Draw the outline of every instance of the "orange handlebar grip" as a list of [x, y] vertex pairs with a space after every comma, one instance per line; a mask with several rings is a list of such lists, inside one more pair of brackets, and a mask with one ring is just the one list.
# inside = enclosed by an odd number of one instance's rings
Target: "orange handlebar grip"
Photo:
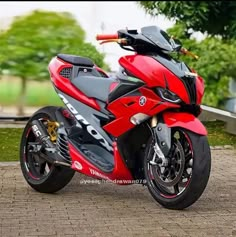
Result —
[[118, 34], [103, 34], [99, 35], [99, 33], [96, 37], [96, 40], [105, 40], [114, 39], [118, 39]]

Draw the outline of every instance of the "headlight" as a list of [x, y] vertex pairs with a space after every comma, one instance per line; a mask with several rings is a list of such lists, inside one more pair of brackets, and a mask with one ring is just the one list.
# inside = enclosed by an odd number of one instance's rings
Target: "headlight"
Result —
[[169, 90], [166, 90], [168, 89], [158, 87], [157, 89], [156, 87], [156, 91], [159, 96], [163, 99], [170, 102], [175, 103], [180, 103], [181, 101], [181, 99], [174, 93]]

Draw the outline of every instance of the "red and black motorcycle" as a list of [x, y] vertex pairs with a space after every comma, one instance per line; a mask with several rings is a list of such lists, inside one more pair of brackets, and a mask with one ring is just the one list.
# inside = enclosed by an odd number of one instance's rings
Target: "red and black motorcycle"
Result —
[[50, 61], [49, 70], [53, 86], [66, 107], [58, 107], [50, 106], [42, 108], [33, 114], [26, 126], [23, 133], [20, 148], [20, 159], [22, 172], [29, 185], [37, 191], [45, 193], [52, 193], [61, 189], [69, 183], [76, 171], [95, 178], [105, 180], [124, 185], [136, 183], [145, 184], [156, 201], [168, 209], [182, 209], [191, 205], [201, 196], [208, 182], [211, 166], [211, 158], [206, 129], [197, 118], [201, 111], [200, 106], [204, 91], [204, 84], [203, 79], [190, 69], [186, 64], [175, 59], [171, 56], [173, 52], [194, 55], [182, 47], [179, 41], [168, 36], [166, 32], [155, 26], [142, 27], [140, 33], [136, 30], [119, 30], [115, 35], [98, 35], [96, 40], [103, 40], [102, 43], [111, 42], [117, 42], [123, 49], [134, 51], [134, 55], [126, 55], [119, 59], [120, 68], [116, 77], [108, 77], [106, 73], [98, 67], [88, 58], [73, 55], [59, 54]]

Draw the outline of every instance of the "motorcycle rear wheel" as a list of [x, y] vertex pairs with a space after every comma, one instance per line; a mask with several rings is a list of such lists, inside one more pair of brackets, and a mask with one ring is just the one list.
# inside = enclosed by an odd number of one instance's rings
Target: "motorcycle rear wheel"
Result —
[[172, 131], [172, 145], [170, 153], [168, 155], [168, 165], [152, 164], [153, 156], [155, 155], [153, 138], [151, 137], [148, 142], [146, 148], [144, 160], [144, 173], [149, 191], [155, 200], [165, 208], [180, 210], [188, 207], [194, 203], [199, 199], [206, 187], [209, 179], [211, 167], [211, 155], [207, 137], [196, 134], [181, 128], [174, 128]]
[[56, 121], [55, 113], [58, 108], [59, 107], [49, 106], [41, 109], [34, 113], [26, 125], [22, 135], [20, 146], [20, 163], [22, 172], [25, 179], [30, 186], [34, 189], [39, 192], [46, 193], [52, 193], [56, 192], [60, 190], [68, 184], [74, 175], [75, 171], [69, 168], [60, 166], [56, 166], [49, 163], [44, 159], [39, 154], [32, 152], [32, 144], [40, 145], [37, 140], [32, 130], [31, 122], [34, 120], [39, 120], [43, 123], [47, 130], [49, 129], [48, 123], [54, 124], [53, 123], [58, 121]]

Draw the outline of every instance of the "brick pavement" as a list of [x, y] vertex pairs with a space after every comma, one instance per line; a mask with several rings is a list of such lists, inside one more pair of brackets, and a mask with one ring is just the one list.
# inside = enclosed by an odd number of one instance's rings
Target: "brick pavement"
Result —
[[140, 185], [122, 186], [107, 183], [101, 184], [89, 183], [91, 184], [80, 184], [83, 180], [88, 178], [77, 173], [69, 185], [56, 194], [41, 194], [36, 192], [29, 187], [24, 180], [18, 163], [13, 163], [0, 165], [0, 237], [11, 237], [22, 236], [26, 237], [53, 236], [61, 236], [65, 237], [80, 236], [115, 236], [154, 236], [166, 237], [193, 236], [229, 236], [236, 237], [236, 150], [230, 150], [212, 150], [212, 170], [210, 179], [207, 188], [199, 200], [191, 207], [183, 211], [175, 211], [162, 208], [150, 195], [146, 187]]

